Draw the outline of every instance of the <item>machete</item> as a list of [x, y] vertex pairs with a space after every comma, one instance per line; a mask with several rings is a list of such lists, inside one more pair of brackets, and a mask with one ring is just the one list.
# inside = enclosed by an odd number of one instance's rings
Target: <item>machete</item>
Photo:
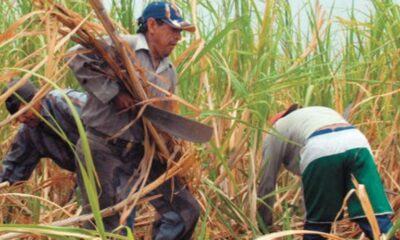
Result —
[[159, 108], [151, 105], [147, 105], [143, 113], [143, 116], [150, 120], [155, 126], [161, 130], [166, 132], [175, 137], [193, 142], [199, 143], [203, 143], [208, 141], [211, 137], [213, 132], [212, 128], [206, 125], [201, 123], [184, 117], [176, 114]]

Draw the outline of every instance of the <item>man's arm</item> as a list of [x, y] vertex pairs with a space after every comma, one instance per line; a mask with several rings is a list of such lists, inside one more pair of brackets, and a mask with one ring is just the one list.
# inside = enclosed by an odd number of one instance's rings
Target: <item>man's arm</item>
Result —
[[10, 150], [3, 161], [3, 166], [2, 170], [0, 174], [0, 182], [8, 181], [12, 184], [19, 181], [27, 180], [30, 176], [38, 163], [41, 157], [39, 153], [33, 146], [31, 139], [28, 135], [29, 130], [26, 126], [22, 126], [19, 130]]
[[260, 205], [258, 209], [258, 213], [266, 226], [271, 225], [273, 221], [272, 218], [272, 209], [274, 204], [276, 200], [274, 196], [266, 198], [265, 197], [270, 194], [274, 191], [280, 167], [282, 163], [284, 155], [284, 142], [277, 137], [272, 135], [268, 135], [264, 143], [263, 148], [263, 162], [261, 178], [258, 188], [257, 192], [258, 198], [262, 199], [262, 203]]
[[135, 104], [135, 102], [131, 96], [123, 91], [122, 91], [113, 99], [115, 104], [116, 104], [117, 108], [121, 110], [125, 109], [130, 108]]
[[[117, 82], [112, 79], [112, 72], [106, 72], [110, 69], [106, 61], [99, 56], [94, 54], [85, 54], [81, 53], [76, 55], [69, 60], [69, 66], [73, 72], [75, 76], [83, 88], [87, 91], [91, 93], [102, 102], [105, 104], [109, 103], [112, 99], [116, 97], [120, 91], [120, 87]], [[69, 52], [73, 52], [81, 49], [80, 45], [69, 50]]]

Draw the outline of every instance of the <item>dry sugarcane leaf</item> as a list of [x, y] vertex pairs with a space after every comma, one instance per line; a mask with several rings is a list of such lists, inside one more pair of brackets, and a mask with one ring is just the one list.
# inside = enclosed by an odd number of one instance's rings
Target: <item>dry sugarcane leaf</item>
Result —
[[381, 234], [372, 206], [369, 200], [368, 195], [363, 184], [359, 184], [355, 177], [352, 174], [352, 181], [355, 187], [356, 193], [360, 201], [363, 210], [367, 218], [369, 223], [370, 223], [373, 234], [374, 239], [379, 239]]
[[36, 15], [43, 13], [43, 11], [34, 11], [24, 16], [12, 24], [4, 33], [0, 34], [0, 43], [1, 43], [15, 37], [17, 28], [27, 21], [27, 20]]

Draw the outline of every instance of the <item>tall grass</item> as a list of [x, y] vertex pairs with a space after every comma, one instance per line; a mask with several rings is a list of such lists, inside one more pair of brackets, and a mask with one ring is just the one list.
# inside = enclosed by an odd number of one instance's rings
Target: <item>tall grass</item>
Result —
[[[372, 0], [374, 11], [365, 13], [367, 21], [360, 21], [356, 15], [356, 7], [350, 11], [347, 17], [334, 17], [331, 9], [324, 9], [313, 2], [304, 4], [307, 18], [300, 18], [295, 10], [285, 1], [272, 0], [260, 1], [229, 0], [218, 2], [210, 0], [197, 1], [181, 0], [175, 2], [182, 8], [185, 16], [196, 16], [198, 34], [184, 34], [184, 39], [171, 57], [180, 63], [177, 67], [179, 75], [178, 95], [202, 110], [198, 118], [214, 128], [214, 138], [207, 144], [197, 146], [197, 162], [188, 173], [189, 184], [204, 209], [194, 236], [199, 239], [250, 239], [261, 235], [256, 224], [256, 182], [261, 169], [261, 143], [270, 126], [267, 119], [292, 101], [305, 105], [325, 105], [342, 112], [349, 103], [354, 104], [349, 120], [362, 130], [370, 140], [379, 170], [395, 211], [395, 219], [399, 218], [400, 197], [399, 150], [399, 81], [400, 7], [389, 0]], [[60, 181], [73, 185], [73, 177], [47, 162], [39, 167], [30, 181], [22, 185], [0, 189], [2, 193], [22, 193], [44, 196], [38, 200], [18, 195], [13, 196], [1, 195], [0, 200], [3, 207], [0, 213], [0, 232], [26, 231], [62, 239], [63, 235], [78, 238], [77, 234], [93, 237], [99, 233], [70, 228], [40, 227], [35, 223], [51, 223], [69, 216], [44, 201], [50, 201], [62, 206], [72, 215], [78, 215], [80, 210], [75, 198], [68, 199], [74, 192], [73, 187], [64, 188]], [[6, 36], [0, 34], [0, 72], [5, 73], [15, 66], [28, 70], [47, 56], [54, 55], [52, 63], [37, 69], [37, 75], [56, 80], [58, 86], [80, 88], [58, 56], [63, 54], [72, 42], [54, 53], [44, 50], [18, 66], [20, 61], [42, 47], [49, 46], [51, 39], [44, 33], [45, 25], [39, 21], [39, 15], [33, 14]], [[277, 196], [273, 232], [302, 229], [302, 216], [300, 184], [298, 178], [284, 171], [279, 177], [278, 189], [273, 193]], [[24, 16], [37, 10], [28, 0], [15, 1], [7, 0], [0, 3], [0, 13], [4, 20], [0, 22], [0, 29], [3, 33]], [[135, 5], [142, 1], [114, 1], [110, 12], [113, 18], [130, 33], [135, 32]], [[352, 238], [360, 235], [360, 231], [346, 219], [338, 222], [336, 236], [344, 238]], [[90, 12], [90, 7], [85, 2], [73, 1], [59, 1], [86, 18]], [[0, 130], [2, 157], [16, 129], [8, 125]], [[139, 213], [138, 228], [134, 230], [137, 236], [147, 236], [149, 218], [142, 218]], [[191, 116], [197, 114], [183, 105], [180, 113]], [[145, 205], [138, 213], [148, 212], [149, 208]], [[36, 82], [45, 83], [40, 77], [33, 77]], [[0, 113], [4, 119], [7, 115], [3, 108]], [[400, 228], [398, 223], [392, 232]], [[67, 177], [58, 179], [57, 174]], [[7, 78], [0, 78], [3, 83]]]

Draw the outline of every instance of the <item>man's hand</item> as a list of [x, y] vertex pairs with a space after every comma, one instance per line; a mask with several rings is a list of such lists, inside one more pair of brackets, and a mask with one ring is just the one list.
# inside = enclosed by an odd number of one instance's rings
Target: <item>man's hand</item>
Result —
[[97, 46], [99, 47], [109, 54], [112, 59], [116, 60], [116, 56], [117, 56], [115, 48], [112, 43], [105, 41], [107, 40], [102, 39], [98, 39], [96, 40], [99, 45]]
[[127, 93], [125, 92], [120, 92], [114, 99], [114, 101], [116, 105], [119, 110], [124, 110], [133, 106], [135, 103], [134, 99]]
[[6, 187], [10, 186], [10, 183], [7, 181], [3, 181], [5, 182], [1, 182], [0, 185], [0, 189], [4, 187]]

